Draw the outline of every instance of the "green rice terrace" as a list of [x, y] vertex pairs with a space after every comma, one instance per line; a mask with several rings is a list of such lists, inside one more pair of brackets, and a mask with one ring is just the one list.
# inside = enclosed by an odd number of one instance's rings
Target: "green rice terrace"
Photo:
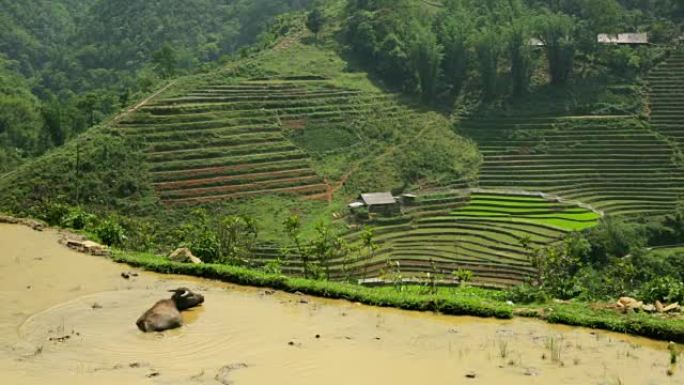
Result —
[[479, 185], [483, 188], [511, 188], [545, 192], [584, 202], [611, 215], [663, 214], [669, 212], [684, 193], [684, 165], [682, 161], [681, 144], [684, 134], [682, 121], [684, 117], [684, 52], [676, 48], [667, 60], [655, 68], [647, 78], [649, 90], [649, 121], [630, 115], [590, 115], [584, 116], [550, 115], [525, 115], [494, 117], [475, 117], [463, 119], [458, 127], [461, 132], [472, 137], [477, 142], [485, 160], [481, 171]]
[[283, 129], [297, 130], [305, 127], [342, 125], [355, 115], [373, 109], [391, 113], [393, 109], [387, 98], [378, 95], [338, 88], [323, 80], [308, 80], [286, 79], [245, 81], [233, 84], [217, 84], [192, 90], [181, 97], [161, 98], [143, 107], [139, 111], [119, 123], [118, 130], [147, 144], [146, 154], [156, 189], [165, 203], [197, 203], [254, 196], [271, 193], [295, 193], [315, 199], [327, 199], [330, 186], [311, 168], [309, 155], [284, 136]]
[[[290, 75], [258, 78], [214, 78], [191, 87], [173, 87], [118, 121], [113, 130], [144, 145], [144, 152], [154, 187], [163, 203], [170, 205], [193, 205], [276, 194], [300, 196], [309, 199], [331, 201], [335, 192], [340, 188], [351, 165], [367, 157], [374, 158], [392, 147], [372, 139], [362, 130], [379, 125], [376, 121], [399, 125], [406, 134], [435, 129], [448, 132], [448, 121], [433, 114], [420, 113], [401, 104], [395, 95], [378, 91], [362, 82], [361, 87], [344, 87], [339, 80], [317, 75]], [[294, 52], [307, 49], [295, 45]]]
[[680, 49], [674, 51], [670, 58], [660, 65], [650, 73], [647, 79], [650, 92], [650, 121], [657, 131], [657, 132], [670, 139], [674, 140], [681, 150], [681, 146], [684, 142], [684, 50]]
[[[430, 274], [448, 282], [457, 282], [454, 272], [466, 269], [474, 274], [473, 284], [484, 287], [502, 288], [524, 282], [535, 274], [529, 258], [533, 250], [559, 242], [569, 232], [578, 231], [595, 226], [601, 215], [587, 207], [540, 194], [453, 190], [454, 191], [420, 195], [415, 202], [403, 208], [403, 215], [392, 218], [380, 218], [372, 221], [375, 231], [375, 250], [370, 254], [343, 260], [328, 261], [331, 276], [338, 278], [366, 278], [379, 277], [387, 283], [400, 279], [424, 280]], [[263, 247], [257, 251], [258, 264], [263, 265], [278, 259], [281, 251], [276, 248]], [[362, 249], [361, 226], [349, 223], [350, 230], [344, 237], [347, 242]], [[300, 273], [302, 268], [301, 260], [281, 260], [284, 271], [294, 274]], [[369, 279], [368, 283], [380, 283]]]
[[586, 203], [611, 215], [625, 215], [666, 213], [676, 205], [677, 200], [684, 192], [684, 169], [675, 162], [677, 153], [675, 148], [648, 124], [634, 117], [624, 116], [589, 116], [583, 117], [565, 116], [553, 117], [525, 116], [502, 118], [475, 118], [462, 122], [462, 131], [476, 140], [485, 159], [481, 171], [479, 184], [483, 188], [511, 188], [545, 192]]

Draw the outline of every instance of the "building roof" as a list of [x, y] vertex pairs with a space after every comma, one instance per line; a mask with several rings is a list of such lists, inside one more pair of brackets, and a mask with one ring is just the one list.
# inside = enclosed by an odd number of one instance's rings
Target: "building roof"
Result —
[[619, 34], [599, 34], [597, 37], [598, 42], [604, 44], [632, 44], [636, 45], [641, 44], [649, 44], [648, 33], [621, 33]]
[[361, 199], [367, 206], [378, 205], [385, 205], [396, 204], [397, 202], [390, 192], [381, 192], [377, 193], [371, 193], [361, 194]]
[[356, 201], [351, 203], [347, 206], [350, 208], [355, 209], [365, 206], [363, 202]]
[[544, 47], [545, 45], [545, 44], [541, 39], [532, 37], [528, 40], [527, 45], [533, 47]]

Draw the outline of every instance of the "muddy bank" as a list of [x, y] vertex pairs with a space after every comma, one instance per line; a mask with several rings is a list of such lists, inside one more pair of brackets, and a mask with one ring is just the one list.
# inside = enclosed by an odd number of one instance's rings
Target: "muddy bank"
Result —
[[[141, 272], [124, 280], [120, 274], [132, 270], [127, 266], [70, 251], [57, 243], [58, 235], [52, 231], [36, 232], [26, 227], [0, 224], [0, 294], [10, 303], [0, 318], [0, 382], [8, 384], [136, 384], [375, 384], [469, 384], [684, 384], [684, 376], [680, 370], [668, 377], [669, 355], [665, 343], [615, 334], [562, 327], [527, 320], [499, 321], [372, 308], [341, 301], [331, 301], [247, 288], [211, 281]], [[142, 334], [134, 324], [137, 317], [155, 301], [168, 295], [166, 290], [184, 285], [205, 294], [205, 305], [185, 314], [186, 327], [163, 334]]]

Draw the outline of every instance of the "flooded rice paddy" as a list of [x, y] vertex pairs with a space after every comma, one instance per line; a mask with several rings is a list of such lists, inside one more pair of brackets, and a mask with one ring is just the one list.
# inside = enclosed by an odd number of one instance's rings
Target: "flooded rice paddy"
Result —
[[[228, 384], [243, 385], [432, 384], [607, 384], [684, 384], [684, 375], [680, 369], [668, 377], [669, 359], [666, 343], [583, 329], [553, 326], [530, 320], [499, 321], [383, 309], [231, 285], [218, 282], [143, 272], [126, 280], [120, 275], [133, 269], [101, 258], [78, 254], [59, 245], [56, 231], [37, 232], [21, 226], [0, 225], [0, 292], [6, 308], [0, 315], [0, 384], [18, 384]], [[164, 333], [143, 334], [135, 327], [135, 319], [158, 299], [169, 297], [166, 290], [184, 286], [205, 294], [205, 305], [184, 314], [185, 327]]]

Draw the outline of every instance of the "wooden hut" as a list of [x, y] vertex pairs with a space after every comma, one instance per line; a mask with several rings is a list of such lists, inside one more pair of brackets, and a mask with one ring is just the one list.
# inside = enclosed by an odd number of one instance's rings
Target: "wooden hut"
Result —
[[630, 33], [608, 34], [603, 33], [597, 36], [598, 43], [603, 44], [626, 45], [645, 45], [649, 44], [649, 39], [647, 33]]
[[348, 206], [353, 212], [361, 208], [365, 208], [369, 214], [374, 214], [386, 216], [398, 215], [401, 214], [401, 205], [398, 199], [393, 196], [390, 192], [379, 192], [375, 193], [366, 193], [359, 196], [358, 200], [349, 204]]

